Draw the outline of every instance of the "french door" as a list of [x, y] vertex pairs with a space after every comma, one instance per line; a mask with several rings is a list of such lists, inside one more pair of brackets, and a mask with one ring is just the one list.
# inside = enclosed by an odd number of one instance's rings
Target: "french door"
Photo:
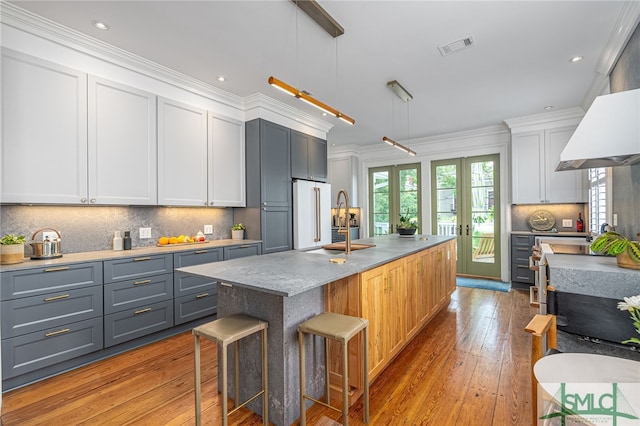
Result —
[[[419, 221], [421, 217], [420, 210], [421, 203], [420, 184], [420, 163], [401, 165], [369, 168], [369, 235], [373, 236], [391, 234], [396, 232], [395, 226], [400, 223], [400, 215], [404, 216], [413, 221]], [[417, 232], [421, 232], [420, 225]]]
[[457, 273], [468, 275], [500, 278], [500, 243], [499, 154], [491, 155], [450, 159], [431, 162], [432, 232], [439, 235], [457, 235]]

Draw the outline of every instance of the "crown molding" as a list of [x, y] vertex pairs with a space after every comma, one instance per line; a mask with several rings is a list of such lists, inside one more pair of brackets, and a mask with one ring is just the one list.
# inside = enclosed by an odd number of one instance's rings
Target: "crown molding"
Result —
[[539, 130], [576, 124], [579, 123], [584, 115], [584, 111], [579, 107], [575, 107], [553, 112], [542, 113], [508, 119], [503, 120], [511, 130], [512, 134]]
[[623, 6], [606, 46], [598, 62], [596, 71], [601, 74], [607, 76], [610, 74], [619, 57], [640, 21], [640, 1], [626, 1]]
[[257, 118], [264, 118], [284, 126], [309, 133], [315, 133], [316, 136], [326, 139], [328, 132], [334, 125], [315, 116], [308, 114], [288, 105], [273, 99], [261, 93], [256, 93], [245, 98], [244, 103], [244, 108], [247, 121]]

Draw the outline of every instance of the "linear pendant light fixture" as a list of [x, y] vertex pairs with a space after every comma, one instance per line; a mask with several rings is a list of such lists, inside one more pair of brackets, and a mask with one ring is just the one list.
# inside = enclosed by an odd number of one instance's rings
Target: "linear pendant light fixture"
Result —
[[411, 156], [416, 156], [416, 152], [391, 139], [385, 136], [382, 138], [383, 142], [384, 142], [400, 150], [405, 152]]
[[301, 100], [325, 112], [334, 116], [351, 125], [355, 125], [355, 120], [348, 116], [316, 99], [304, 92], [279, 80], [271, 75], [268, 80], [268, 83], [272, 86]]
[[[405, 102], [407, 102], [413, 99], [413, 97], [396, 79], [391, 81], [387, 82], [387, 87], [395, 94], [401, 99]], [[383, 136], [382, 141], [412, 156], [416, 156], [416, 152], [395, 141], [391, 139], [386, 136]], [[408, 140], [409, 135], [408, 133], [407, 138]]]

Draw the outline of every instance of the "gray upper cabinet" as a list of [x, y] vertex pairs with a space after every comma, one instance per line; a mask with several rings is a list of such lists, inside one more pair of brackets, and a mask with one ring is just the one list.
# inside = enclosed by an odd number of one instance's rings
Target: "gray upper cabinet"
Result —
[[234, 209], [234, 222], [243, 222], [246, 226], [245, 236], [249, 239], [262, 240], [262, 254], [292, 249], [292, 243], [291, 172], [290, 129], [262, 119], [256, 119], [245, 123], [246, 137], [247, 209]]
[[327, 181], [327, 145], [326, 141], [291, 129], [291, 168], [292, 178], [297, 179], [304, 179], [325, 182]]

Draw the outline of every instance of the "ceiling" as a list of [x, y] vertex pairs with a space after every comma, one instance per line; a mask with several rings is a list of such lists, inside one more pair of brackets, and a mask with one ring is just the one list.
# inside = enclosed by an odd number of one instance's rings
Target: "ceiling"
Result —
[[[502, 124], [504, 119], [546, 112], [544, 107], [553, 106], [552, 111], [579, 106], [598, 77], [598, 66], [617, 27], [626, 2], [610, 1], [346, 1], [320, 0], [320, 4], [345, 30], [345, 34], [334, 39], [289, 0], [258, 1], [16, 1], [11, 3], [103, 41], [242, 97], [261, 93], [310, 114], [320, 114], [318, 110], [269, 86], [266, 79], [272, 75], [295, 87], [309, 91], [314, 97], [354, 118], [354, 127], [332, 117], [322, 118], [333, 125], [328, 135], [329, 142], [337, 146], [380, 144], [382, 136], [403, 141]], [[443, 57], [437, 47], [468, 36], [474, 37], [475, 46]], [[386, 82], [397, 79], [414, 97], [406, 104], [387, 89]], [[111, 28], [106, 31], [98, 30], [91, 23], [95, 20], [105, 21]], [[585, 58], [573, 64], [569, 59], [577, 55]], [[224, 83], [216, 79], [221, 75], [227, 77]]]

